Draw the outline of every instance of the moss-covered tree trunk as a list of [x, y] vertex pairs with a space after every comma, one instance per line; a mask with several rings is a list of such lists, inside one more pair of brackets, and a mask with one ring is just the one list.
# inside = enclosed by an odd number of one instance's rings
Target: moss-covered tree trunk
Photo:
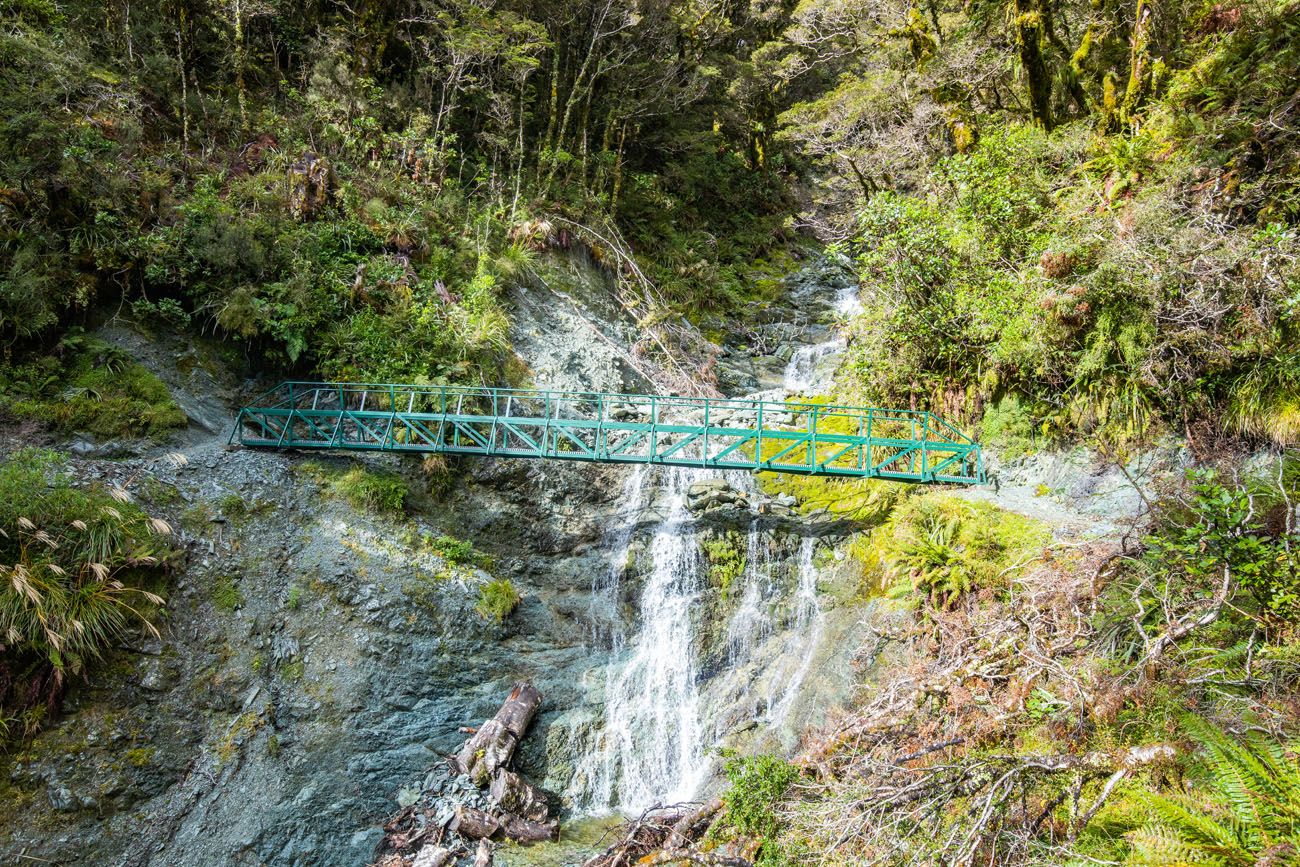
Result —
[[1120, 111], [1120, 120], [1126, 124], [1132, 124], [1136, 113], [1146, 101], [1153, 91], [1158, 69], [1159, 61], [1152, 57], [1152, 18], [1154, 7], [1152, 0], [1137, 0], [1131, 43], [1129, 77]]
[[1014, 14], [1013, 27], [1021, 64], [1026, 80], [1030, 110], [1034, 122], [1046, 129], [1051, 129], [1053, 125], [1051, 102], [1052, 96], [1052, 78], [1043, 52], [1044, 28], [1042, 12], [1036, 0], [1014, 0]]

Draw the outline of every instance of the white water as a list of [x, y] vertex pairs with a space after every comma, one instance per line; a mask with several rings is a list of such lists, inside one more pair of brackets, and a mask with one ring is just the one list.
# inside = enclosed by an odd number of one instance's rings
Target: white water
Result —
[[[612, 556], [608, 570], [593, 580], [592, 622], [608, 624], [594, 627], [597, 644], [610, 648], [611, 664], [606, 667], [603, 722], [579, 751], [569, 794], [590, 813], [637, 812], [652, 806], [688, 800], [696, 796], [712, 772], [705, 739], [721, 733], [708, 731], [702, 713], [692, 612], [704, 587], [704, 567], [693, 518], [685, 503], [690, 484], [715, 475], [706, 471], [665, 469], [658, 478], [667, 512], [655, 530], [648, 549], [651, 567], [638, 601], [639, 629], [628, 637], [617, 614], [622, 582], [639, 515], [652, 499], [654, 473], [639, 465], [624, 483], [618, 520], [606, 538]], [[765, 666], [766, 694], [748, 712], [776, 727], [786, 720], [809, 674], [826, 625], [817, 595], [813, 538], [803, 538], [795, 567], [797, 582], [788, 646]], [[777, 625], [771, 613], [778, 585], [774, 577], [778, 565], [757, 519], [750, 524], [739, 601], [728, 623], [726, 653], [732, 671], [753, 662], [756, 648], [771, 637]], [[829, 357], [845, 350], [846, 341], [837, 334], [829, 341], [796, 349], [784, 373], [786, 392], [812, 394], [826, 389], [834, 367]], [[834, 308], [846, 318], [862, 310], [854, 286], [838, 292]], [[754, 480], [745, 473], [725, 474], [736, 489], [757, 492]]]
[[[824, 392], [829, 386], [835, 367], [827, 360], [833, 356], [838, 356], [846, 347], [846, 340], [837, 333], [831, 340], [801, 347], [794, 351], [783, 373], [783, 389], [792, 394], [812, 395]], [[838, 289], [834, 306], [837, 315], [843, 319], [848, 319], [863, 311], [855, 284]]]
[[766, 720], [775, 726], [785, 721], [809, 673], [816, 652], [820, 644], [825, 625], [823, 612], [817, 594], [818, 573], [814, 561], [815, 538], [805, 536], [801, 541], [797, 565], [798, 587], [795, 602], [795, 618], [792, 628], [792, 636], [798, 643], [798, 650], [784, 655], [781, 660], [785, 665], [779, 675], [768, 681], [772, 690], [768, 695]]
[[624, 481], [617, 514], [611, 531], [607, 536], [607, 547], [612, 552], [608, 570], [597, 572], [592, 584], [592, 597], [589, 609], [594, 641], [597, 645], [609, 647], [613, 653], [623, 648], [625, 637], [618, 611], [621, 582], [638, 519], [645, 506], [646, 482], [650, 474], [649, 465], [637, 465]]
[[753, 520], [750, 525], [747, 535], [745, 568], [741, 582], [741, 599], [728, 624], [727, 652], [729, 665], [733, 668], [748, 661], [756, 644], [771, 635], [772, 623], [764, 602], [771, 591], [771, 574], [772, 557], [763, 537], [758, 520]]
[[692, 483], [706, 476], [704, 472], [675, 469], [666, 472], [667, 516], [656, 529], [649, 550], [653, 566], [639, 599], [642, 627], [629, 646], [626, 662], [609, 668], [605, 699], [605, 718], [594, 755], [596, 767], [590, 769], [585, 800], [589, 809], [599, 812], [616, 808], [633, 812], [655, 805], [689, 800], [711, 772], [704, 755], [691, 610], [703, 586], [701, 556], [694, 536], [693, 519], [686, 507], [686, 491]]

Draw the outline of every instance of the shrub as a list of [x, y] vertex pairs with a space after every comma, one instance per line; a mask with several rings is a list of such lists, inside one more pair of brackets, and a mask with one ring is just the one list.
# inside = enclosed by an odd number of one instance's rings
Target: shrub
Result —
[[480, 587], [478, 601], [475, 608], [479, 615], [485, 619], [500, 624], [512, 613], [521, 601], [521, 596], [509, 579], [499, 578], [487, 582]]
[[471, 542], [467, 540], [460, 540], [448, 535], [442, 535], [437, 537], [426, 537], [424, 541], [429, 549], [447, 562], [451, 566], [473, 565], [482, 568], [487, 568], [491, 562], [491, 558], [487, 555], [476, 550]]
[[[0, 674], [0, 709], [23, 709], [57, 698], [66, 674], [80, 674], [111, 645], [124, 637], [135, 620], [152, 629], [150, 618], [164, 600], [141, 585], [146, 573], [163, 566], [172, 552], [166, 540], [171, 528], [163, 521], [148, 517], [121, 489], [77, 488], [51, 452], [25, 451], [0, 464]], [[45, 690], [28, 688], [45, 681]]]
[[730, 825], [741, 834], [759, 837], [774, 837], [779, 829], [780, 821], [775, 811], [775, 806], [798, 776], [798, 769], [779, 757], [765, 754], [750, 757], [729, 759], [724, 768], [730, 786], [722, 796]]

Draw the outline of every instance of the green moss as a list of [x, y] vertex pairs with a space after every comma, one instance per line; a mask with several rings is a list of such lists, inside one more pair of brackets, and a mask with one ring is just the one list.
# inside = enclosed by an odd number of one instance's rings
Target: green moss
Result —
[[795, 509], [803, 515], [823, 510], [838, 517], [868, 524], [877, 524], [884, 520], [907, 493], [907, 485], [873, 479], [843, 479], [832, 477], [773, 473], [765, 472], [758, 475], [759, 485], [764, 492], [773, 496], [785, 494], [795, 497]]
[[292, 660], [281, 665], [280, 672], [281, 675], [286, 681], [295, 682], [301, 681], [305, 673], [305, 663], [301, 660]]
[[21, 365], [0, 367], [0, 391], [7, 397], [11, 411], [18, 417], [36, 419], [65, 434], [83, 430], [101, 439], [132, 436], [161, 438], [189, 422], [160, 379], [130, 358], [123, 349], [72, 331], [63, 340], [58, 354], [36, 359]]
[[746, 566], [746, 558], [734, 533], [728, 533], [721, 536], [703, 541], [702, 547], [708, 563], [710, 583], [717, 588], [725, 598], [729, 596], [737, 581], [744, 573]]
[[485, 583], [480, 588], [478, 601], [474, 609], [485, 619], [500, 624], [515, 610], [521, 600], [521, 596], [509, 579], [499, 578]]
[[154, 761], [154, 749], [146, 747], [128, 749], [124, 756], [127, 763], [131, 766], [137, 768], [143, 768], [149, 766]]

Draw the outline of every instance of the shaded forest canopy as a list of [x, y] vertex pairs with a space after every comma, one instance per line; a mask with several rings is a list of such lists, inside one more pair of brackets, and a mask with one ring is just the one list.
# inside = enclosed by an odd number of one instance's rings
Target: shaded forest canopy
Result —
[[[1295, 351], [1297, 181], [1297, 6], [1276, 0], [1147, 2], [1059, 0], [704, 2], [414, 0], [352, 4], [282, 0], [101, 2], [6, 0], [0, 46], [4, 124], [0, 142], [0, 327], [17, 361], [104, 306], [248, 342], [270, 365], [339, 377], [446, 381], [507, 378], [508, 319], [499, 294], [541, 248], [581, 243], [626, 281], [643, 277], [658, 289], [636, 315], [653, 322], [677, 312], [725, 331], [737, 309], [770, 300], [775, 278], [810, 237], [837, 242], [859, 262], [871, 314], [858, 321], [854, 359], [840, 385], [855, 398], [934, 407], [1010, 439], [1107, 430], [1120, 441], [1207, 421], [1211, 428], [1293, 443], [1300, 434], [1300, 394]], [[8, 372], [8, 391], [39, 400], [39, 375]]]

